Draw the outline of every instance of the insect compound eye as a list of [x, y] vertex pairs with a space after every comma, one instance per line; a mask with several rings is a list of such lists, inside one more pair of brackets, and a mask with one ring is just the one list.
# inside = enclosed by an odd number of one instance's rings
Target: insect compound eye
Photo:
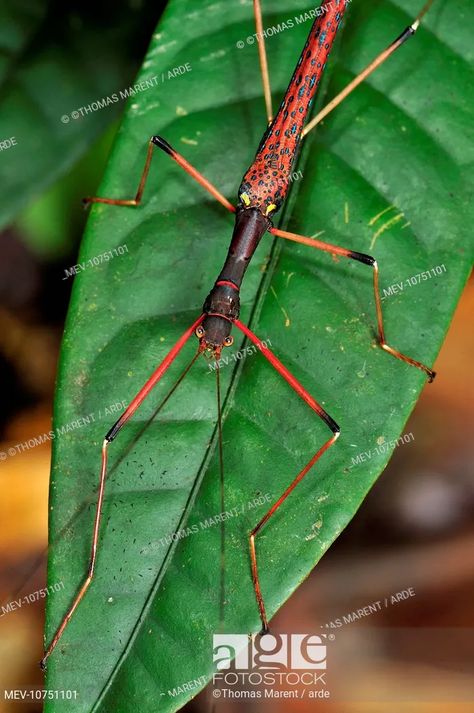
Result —
[[198, 338], [202, 338], [204, 336], [205, 332], [204, 328], [202, 326], [198, 326], [195, 331], [195, 333]]
[[229, 347], [233, 344], [234, 340], [235, 339], [231, 336], [227, 336], [224, 340], [224, 346]]

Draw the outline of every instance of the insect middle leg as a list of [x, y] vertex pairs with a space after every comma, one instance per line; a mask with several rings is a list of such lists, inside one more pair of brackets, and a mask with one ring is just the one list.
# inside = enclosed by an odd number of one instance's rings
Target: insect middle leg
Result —
[[256, 536], [313, 466], [338, 438], [340, 434], [339, 426], [282, 363], [250, 329], [238, 320], [234, 323], [253, 343], [270, 363], [295, 391], [307, 404], [326, 424], [332, 432], [332, 436], [328, 439], [292, 481], [283, 493], [253, 529], [249, 536], [249, 543], [253, 584], [262, 624], [262, 633], [268, 632], [268, 621], [260, 584], [255, 542]]
[[344, 248], [325, 243], [312, 238], [303, 236], [274, 228], [270, 228], [269, 232], [273, 235], [306, 245], [329, 253], [333, 255], [338, 255], [349, 258], [370, 266], [373, 268], [373, 284], [377, 318], [378, 332], [378, 343], [381, 348], [395, 357], [425, 372], [430, 382], [434, 380], [436, 373], [431, 369], [420, 362], [406, 355], [386, 343], [379, 286], [379, 271], [377, 261], [371, 256]]
[[135, 197], [131, 199], [120, 199], [100, 197], [87, 197], [83, 199], [83, 203], [87, 205], [91, 203], [102, 203], [121, 206], [138, 206], [141, 202], [143, 193], [148, 176], [150, 166], [155, 145], [166, 153], [230, 212], [235, 212], [235, 207], [220, 193], [218, 189], [195, 168], [164, 139], [157, 135], [151, 137], [149, 142], [144, 166]]
[[[102, 456], [99, 483], [95, 514], [91, 550], [89, 565], [87, 573], [78, 592], [55, 633], [40, 663], [42, 669], [46, 669], [46, 662], [58, 643], [66, 627], [93, 580], [97, 555], [99, 534], [107, 470], [108, 446], [116, 437], [118, 433], [125, 424], [133, 415], [150, 392], [160, 380], [171, 365], [204, 318], [202, 314], [192, 326], [187, 329], [134, 398], [117, 421], [107, 433], [102, 445]], [[176, 383], [172, 390], [180, 383], [198, 356], [198, 352]]]

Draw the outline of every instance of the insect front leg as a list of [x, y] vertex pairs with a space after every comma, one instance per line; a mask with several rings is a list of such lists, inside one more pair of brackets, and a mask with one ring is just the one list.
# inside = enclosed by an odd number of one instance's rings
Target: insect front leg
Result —
[[[99, 480], [99, 487], [95, 513], [90, 559], [87, 574], [83, 581], [79, 590], [59, 626], [40, 663], [41, 668], [45, 670], [47, 660], [60, 640], [66, 627], [93, 580], [97, 556], [99, 535], [106, 478], [107, 474], [108, 447], [125, 424], [133, 415], [150, 392], [161, 379], [174, 361], [184, 346], [204, 319], [204, 315], [201, 315], [192, 326], [187, 329], [127, 407], [121, 416], [107, 433], [102, 445], [102, 456]], [[180, 383], [198, 355], [199, 351], [184, 372], [173, 389]]]
[[253, 584], [262, 624], [262, 633], [268, 632], [268, 621], [260, 584], [255, 541], [257, 535], [271, 517], [279, 508], [299, 483], [321, 457], [335, 442], [340, 434], [340, 428], [331, 417], [259, 338], [244, 324], [236, 319], [235, 324], [253, 343], [291, 387], [326, 424], [332, 432], [332, 436], [328, 439], [292, 481], [283, 493], [253, 529], [249, 535], [249, 543]]

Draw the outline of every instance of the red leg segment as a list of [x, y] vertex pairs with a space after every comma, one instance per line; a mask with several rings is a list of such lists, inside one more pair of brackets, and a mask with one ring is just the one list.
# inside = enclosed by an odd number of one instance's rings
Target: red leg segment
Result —
[[41, 668], [45, 669], [47, 660], [56, 646], [80, 602], [84, 596], [92, 581], [95, 567], [105, 485], [107, 470], [107, 451], [109, 443], [114, 439], [119, 431], [135, 412], [149, 393], [162, 377], [178, 355], [181, 350], [203, 320], [205, 315], [201, 315], [192, 326], [187, 329], [135, 397], [113, 427], [108, 431], [102, 446], [102, 456], [98, 496], [96, 507], [90, 558], [88, 572], [74, 600], [59, 626], [40, 663]]
[[340, 432], [339, 426], [315, 400], [281, 362], [249, 328], [238, 320], [234, 323], [253, 343], [270, 363], [295, 391], [318, 415], [329, 427], [333, 434], [305, 466], [251, 532], [249, 536], [249, 543], [253, 583], [261, 620], [263, 633], [268, 631], [268, 621], [259, 579], [255, 542], [255, 537], [270, 518], [278, 509], [294, 489], [324, 453], [338, 439]]
[[141, 202], [143, 193], [148, 175], [153, 153], [153, 147], [156, 146], [161, 149], [180, 165], [190, 176], [204, 188], [229, 211], [235, 213], [235, 208], [218, 190], [214, 185], [210, 182], [180, 154], [172, 148], [166, 140], [159, 136], [153, 136], [150, 140], [148, 148], [144, 167], [135, 198], [131, 199], [117, 199], [98, 197], [88, 197], [83, 199], [83, 203], [87, 205], [91, 203], [103, 203], [111, 205], [126, 206], [138, 206]]
[[373, 268], [373, 282], [378, 328], [378, 341], [381, 348], [395, 357], [425, 372], [430, 383], [434, 380], [436, 373], [431, 369], [422, 363], [400, 352], [386, 343], [379, 286], [379, 271], [377, 261], [371, 256], [344, 248], [325, 243], [312, 238], [273, 228], [268, 231], [275, 236], [280, 237], [324, 251], [334, 255], [338, 255], [356, 260]]

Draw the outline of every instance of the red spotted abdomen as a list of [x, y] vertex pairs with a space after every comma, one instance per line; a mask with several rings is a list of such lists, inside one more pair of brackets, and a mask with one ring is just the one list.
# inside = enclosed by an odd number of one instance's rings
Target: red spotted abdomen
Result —
[[253, 163], [244, 176], [239, 191], [239, 198], [242, 206], [259, 208], [266, 216], [279, 208], [287, 195], [290, 177], [304, 126], [311, 104], [316, 92], [337, 32], [346, 8], [346, 0], [333, 0], [320, 7], [326, 10], [313, 24], [288, 88], [277, 113], [264, 135]]

